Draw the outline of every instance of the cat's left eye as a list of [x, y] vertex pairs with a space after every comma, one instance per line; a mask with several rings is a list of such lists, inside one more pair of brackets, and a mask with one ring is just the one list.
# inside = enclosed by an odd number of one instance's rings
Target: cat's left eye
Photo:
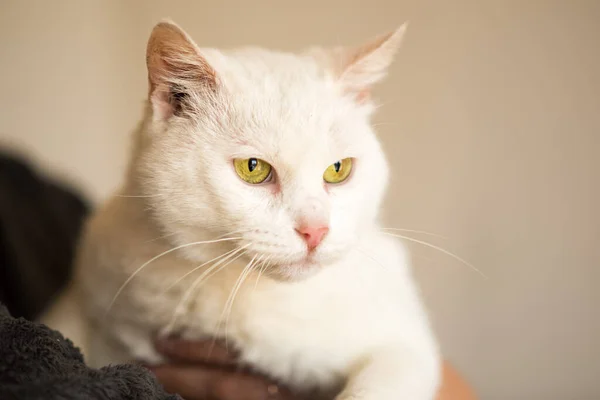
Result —
[[323, 178], [325, 182], [334, 184], [341, 183], [349, 177], [352, 170], [352, 158], [347, 158], [338, 161], [330, 166], [324, 171]]
[[250, 184], [259, 184], [267, 182], [271, 179], [273, 170], [270, 164], [258, 158], [249, 158], [245, 159], [234, 159], [233, 163], [236, 172], [242, 180]]

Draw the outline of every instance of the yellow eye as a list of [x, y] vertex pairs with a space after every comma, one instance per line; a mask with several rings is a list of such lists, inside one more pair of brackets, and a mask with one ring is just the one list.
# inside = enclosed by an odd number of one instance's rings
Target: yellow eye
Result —
[[352, 158], [346, 158], [329, 166], [325, 171], [323, 175], [323, 179], [328, 183], [334, 183], [332, 184], [340, 183], [346, 180], [349, 176], [352, 169]]
[[256, 158], [250, 158], [246, 159], [234, 159], [234, 167], [239, 177], [244, 181], [251, 184], [259, 184], [265, 182], [271, 175], [272, 169], [271, 165], [264, 161]]

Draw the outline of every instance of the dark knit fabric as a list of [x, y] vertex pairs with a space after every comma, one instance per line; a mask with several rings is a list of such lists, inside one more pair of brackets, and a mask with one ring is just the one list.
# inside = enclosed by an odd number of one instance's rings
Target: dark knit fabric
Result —
[[89, 208], [86, 201], [74, 191], [61, 184], [38, 173], [25, 160], [6, 154], [0, 154], [0, 301], [8, 307], [12, 315], [32, 319], [36, 317], [68, 280], [76, 244], [84, 218], [88, 215]]
[[118, 365], [95, 369], [88, 368], [85, 364], [82, 355], [70, 340], [66, 339], [59, 333], [41, 324], [35, 323], [22, 318], [12, 318], [4, 306], [0, 304], [0, 399], [7, 400], [181, 400], [180, 396], [167, 394], [149, 371], [138, 365]]
[[148, 370], [136, 365], [118, 365], [97, 369], [88, 368], [79, 350], [59, 333], [43, 325], [31, 322], [48, 304], [51, 299], [67, 283], [70, 273], [77, 239], [89, 208], [86, 201], [70, 189], [38, 173], [23, 160], [12, 156], [0, 154], [0, 400], [182, 400], [179, 396], [167, 394]]

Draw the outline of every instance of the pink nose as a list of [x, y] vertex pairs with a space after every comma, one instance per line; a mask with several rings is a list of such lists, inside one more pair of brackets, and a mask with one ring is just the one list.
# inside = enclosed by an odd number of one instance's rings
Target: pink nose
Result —
[[303, 238], [306, 242], [309, 250], [313, 250], [320, 244], [326, 234], [328, 233], [329, 229], [327, 226], [304, 226], [295, 229]]

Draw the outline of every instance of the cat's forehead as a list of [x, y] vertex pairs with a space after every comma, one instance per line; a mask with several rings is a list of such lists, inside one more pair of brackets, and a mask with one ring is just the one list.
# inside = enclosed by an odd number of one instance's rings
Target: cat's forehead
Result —
[[234, 97], [234, 101], [240, 106], [242, 102], [255, 109], [262, 107], [272, 109], [284, 113], [292, 113], [296, 111], [304, 113], [310, 113], [320, 108], [325, 104], [330, 104], [338, 99], [333, 81], [324, 68], [313, 58], [307, 55], [277, 52], [261, 49], [246, 48], [232, 53], [224, 59], [227, 64], [222, 73], [224, 84]]
[[360, 125], [359, 120], [366, 118], [350, 100], [344, 97], [327, 70], [310, 56], [276, 52], [260, 49], [245, 49], [233, 53], [224, 59], [225, 64], [221, 70], [223, 75], [223, 82], [228, 92], [239, 133], [249, 141], [261, 140], [262, 147], [269, 146], [283, 152], [297, 152], [299, 148], [308, 151], [314, 146], [342, 148], [346, 147], [356, 140], [352, 126]]

